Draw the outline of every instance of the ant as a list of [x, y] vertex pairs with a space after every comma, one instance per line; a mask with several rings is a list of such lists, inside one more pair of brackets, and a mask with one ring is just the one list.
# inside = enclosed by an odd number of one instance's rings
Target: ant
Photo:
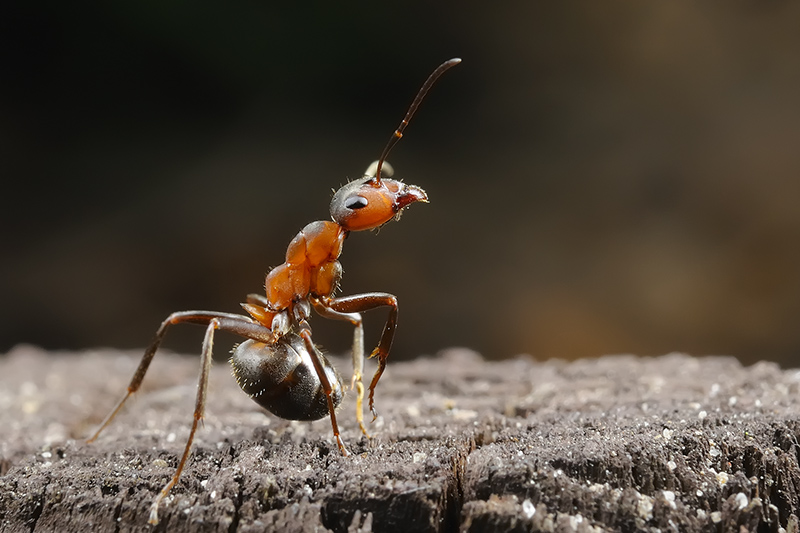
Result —
[[369, 386], [369, 407], [375, 421], [374, 390], [385, 368], [397, 325], [398, 306], [396, 297], [388, 293], [374, 292], [342, 297], [333, 297], [342, 275], [342, 268], [338, 260], [344, 240], [351, 231], [375, 229], [399, 216], [412, 203], [429, 201], [423, 188], [391, 179], [393, 171], [386, 158], [403, 133], [429, 89], [443, 73], [462, 61], [455, 57], [436, 68], [423, 85], [377, 161], [370, 165], [362, 178], [348, 183], [334, 193], [330, 207], [332, 221], [316, 221], [305, 226], [288, 245], [285, 263], [272, 269], [266, 276], [266, 295], [249, 294], [242, 306], [249, 316], [211, 311], [185, 311], [172, 313], [161, 324], [154, 339], [145, 352], [124, 396], [108, 415], [88, 442], [96, 440], [142, 383], [149, 366], [170, 325], [182, 323], [205, 325], [206, 331], [202, 346], [201, 365], [192, 426], [181, 459], [173, 476], [156, 497], [151, 507], [149, 523], [158, 524], [158, 506], [177, 483], [188, 459], [198, 423], [203, 420], [215, 330], [222, 330], [248, 338], [233, 349], [230, 360], [237, 383], [255, 402], [283, 419], [310, 421], [330, 416], [334, 439], [342, 455], [349, 455], [340, 436], [335, 411], [344, 396], [342, 378], [313, 342], [308, 321], [312, 308], [322, 317], [350, 322], [355, 328], [352, 354], [353, 370], [351, 385], [357, 392], [356, 419], [364, 435], [369, 438], [363, 423], [363, 401], [364, 333], [360, 313], [381, 307], [389, 307], [389, 315], [378, 344], [369, 357], [377, 357], [378, 366]]

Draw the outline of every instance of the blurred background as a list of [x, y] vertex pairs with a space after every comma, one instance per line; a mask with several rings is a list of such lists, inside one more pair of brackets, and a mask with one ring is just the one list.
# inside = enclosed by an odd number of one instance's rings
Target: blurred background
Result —
[[[358, 176], [381, 151], [425, 77], [442, 61], [458, 55], [464, 62], [440, 79], [390, 158], [397, 176], [427, 189], [432, 203], [412, 206], [401, 220], [375, 233], [353, 233], [344, 245], [342, 295], [375, 290], [396, 293], [400, 302], [400, 325], [392, 358], [408, 358], [456, 345], [472, 347], [492, 359], [527, 353], [539, 358], [573, 358], [616, 353], [655, 355], [673, 351], [734, 355], [747, 364], [763, 358], [797, 366], [800, 342], [800, 4], [791, 2], [637, 2], [461, 3], [451, 8], [439, 3], [270, 4], [255, 2], [17, 2], [0, 6], [0, 172], [3, 200], [0, 220], [0, 353], [22, 342], [67, 349], [102, 346], [142, 348], [169, 312], [194, 308], [236, 312], [246, 293], [262, 291], [266, 270], [282, 262], [288, 241], [308, 222], [327, 218], [331, 190]], [[315, 339], [330, 351], [345, 351], [352, 337], [347, 325], [314, 319]], [[186, 327], [172, 331], [166, 346], [190, 353], [199, 353], [202, 330]], [[378, 310], [365, 316], [369, 343], [376, 342], [386, 314]]]

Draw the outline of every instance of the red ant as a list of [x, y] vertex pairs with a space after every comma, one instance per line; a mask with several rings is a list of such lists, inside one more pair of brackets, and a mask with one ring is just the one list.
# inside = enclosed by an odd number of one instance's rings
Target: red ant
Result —
[[285, 263], [271, 270], [266, 277], [266, 295], [249, 294], [242, 306], [250, 316], [208, 311], [185, 311], [172, 313], [160, 326], [153, 341], [145, 352], [124, 396], [88, 441], [93, 442], [110, 423], [130, 396], [137, 391], [169, 326], [185, 322], [206, 326], [192, 427], [176, 472], [152, 503], [149, 523], [158, 524], [157, 507], [177, 482], [187, 461], [198, 424], [203, 419], [215, 330], [227, 331], [249, 339], [236, 347], [230, 360], [238, 385], [256, 402], [279, 417], [291, 420], [318, 420], [329, 414], [335, 440], [342, 455], [349, 455], [339, 434], [335, 410], [343, 398], [343, 383], [339, 374], [313, 342], [308, 321], [312, 307], [323, 317], [350, 322], [355, 327], [352, 357], [354, 370], [350, 385], [357, 390], [356, 418], [363, 433], [369, 437], [363, 423], [363, 385], [364, 345], [361, 312], [389, 306], [389, 316], [377, 346], [369, 356], [378, 358], [378, 367], [369, 386], [369, 407], [375, 420], [374, 389], [384, 371], [396, 328], [398, 308], [396, 296], [387, 293], [375, 292], [333, 298], [342, 275], [342, 268], [338, 260], [344, 240], [350, 232], [377, 228], [394, 218], [399, 219], [402, 210], [415, 202], [428, 202], [424, 189], [390, 179], [394, 171], [385, 159], [399, 139], [429, 89], [444, 72], [462, 61], [455, 57], [436, 68], [423, 85], [377, 161], [371, 164], [362, 178], [344, 185], [333, 195], [330, 210], [333, 221], [316, 221], [305, 226], [289, 244]]

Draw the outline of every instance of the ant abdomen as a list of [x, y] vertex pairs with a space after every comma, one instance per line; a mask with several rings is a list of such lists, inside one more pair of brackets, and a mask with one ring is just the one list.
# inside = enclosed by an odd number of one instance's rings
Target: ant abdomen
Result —
[[[325, 392], [303, 340], [298, 334], [288, 333], [271, 345], [251, 340], [247, 340], [236, 347], [230, 360], [233, 368], [233, 374], [241, 388], [257, 403], [279, 417], [290, 420], [312, 421], [320, 419], [329, 415], [329, 408]], [[338, 406], [343, 398], [343, 386], [341, 378], [336, 370], [320, 352], [318, 356], [333, 390], [331, 396], [334, 407]]]

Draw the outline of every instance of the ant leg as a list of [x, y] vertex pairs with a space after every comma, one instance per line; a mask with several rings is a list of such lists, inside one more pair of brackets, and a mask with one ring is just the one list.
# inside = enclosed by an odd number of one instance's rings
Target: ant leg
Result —
[[321, 384], [326, 395], [334, 437], [340, 451], [343, 456], [348, 456], [349, 454], [340, 436], [332, 396], [333, 389], [320, 360], [320, 354], [318, 349], [314, 344], [311, 338], [310, 330], [306, 324], [299, 332], [305, 343], [309, 355], [315, 368]]
[[160, 326], [153, 341], [145, 352], [124, 396], [106, 417], [97, 430], [86, 442], [90, 443], [95, 441], [103, 430], [110, 424], [128, 399], [139, 389], [151, 362], [170, 325], [186, 322], [204, 325], [209, 323], [212, 319], [216, 318], [225, 323], [224, 329], [257, 340], [267, 342], [269, 336], [264, 333], [272, 334], [270, 330], [253, 322], [248, 318], [240, 315], [205, 311], [184, 311], [171, 314]]
[[311, 302], [318, 314], [326, 318], [340, 320], [348, 320], [354, 327], [354, 336], [352, 352], [353, 372], [351, 380], [351, 390], [355, 388], [357, 392], [356, 418], [362, 432], [367, 438], [371, 438], [365, 427], [363, 420], [363, 409], [364, 387], [362, 379], [364, 366], [364, 334], [362, 316], [358, 313], [345, 313], [333, 310], [323, 300], [311, 299]]
[[193, 424], [181, 459], [175, 474], [167, 485], [161, 491], [152, 504], [149, 523], [158, 524], [157, 510], [160, 503], [178, 481], [189, 455], [198, 423], [203, 419], [209, 374], [212, 357], [214, 330], [219, 329], [264, 342], [271, 337], [271, 330], [240, 315], [202, 311], [186, 311], [171, 314], [161, 325], [154, 340], [144, 354], [125, 395], [107, 417], [96, 432], [87, 442], [93, 442], [103, 429], [107, 427], [122, 407], [127, 399], [139, 389], [150, 364], [169, 326], [173, 324], [184, 322], [207, 325], [206, 334], [204, 338], [201, 359], [201, 370], [197, 390]]
[[349, 321], [355, 328], [354, 335], [353, 352], [352, 356], [353, 360], [354, 372], [353, 378], [351, 381], [351, 389], [353, 388], [357, 375], [359, 382], [363, 371], [364, 336], [362, 316], [358, 313], [349, 313], [337, 311], [331, 308], [325, 301], [316, 299], [310, 299], [314, 308], [320, 316], [331, 319]]
[[209, 322], [203, 342], [201, 360], [201, 368], [197, 391], [193, 420], [189, 436], [186, 443], [182, 457], [172, 478], [162, 489], [151, 505], [150, 514], [148, 522], [153, 525], [158, 524], [158, 506], [178, 481], [190, 453], [193, 440], [199, 423], [203, 418], [206, 399], [208, 380], [212, 359], [214, 331], [220, 327], [220, 322], [216, 317]]
[[372, 352], [369, 357], [378, 357], [378, 367], [371, 381], [369, 388], [369, 408], [373, 415], [373, 422], [377, 417], [377, 412], [374, 407], [374, 390], [385, 369], [397, 324], [398, 307], [396, 297], [388, 293], [373, 292], [332, 299], [329, 304], [332, 309], [343, 313], [354, 313], [363, 312], [380, 307], [387, 306], [391, 308], [378, 345]]

